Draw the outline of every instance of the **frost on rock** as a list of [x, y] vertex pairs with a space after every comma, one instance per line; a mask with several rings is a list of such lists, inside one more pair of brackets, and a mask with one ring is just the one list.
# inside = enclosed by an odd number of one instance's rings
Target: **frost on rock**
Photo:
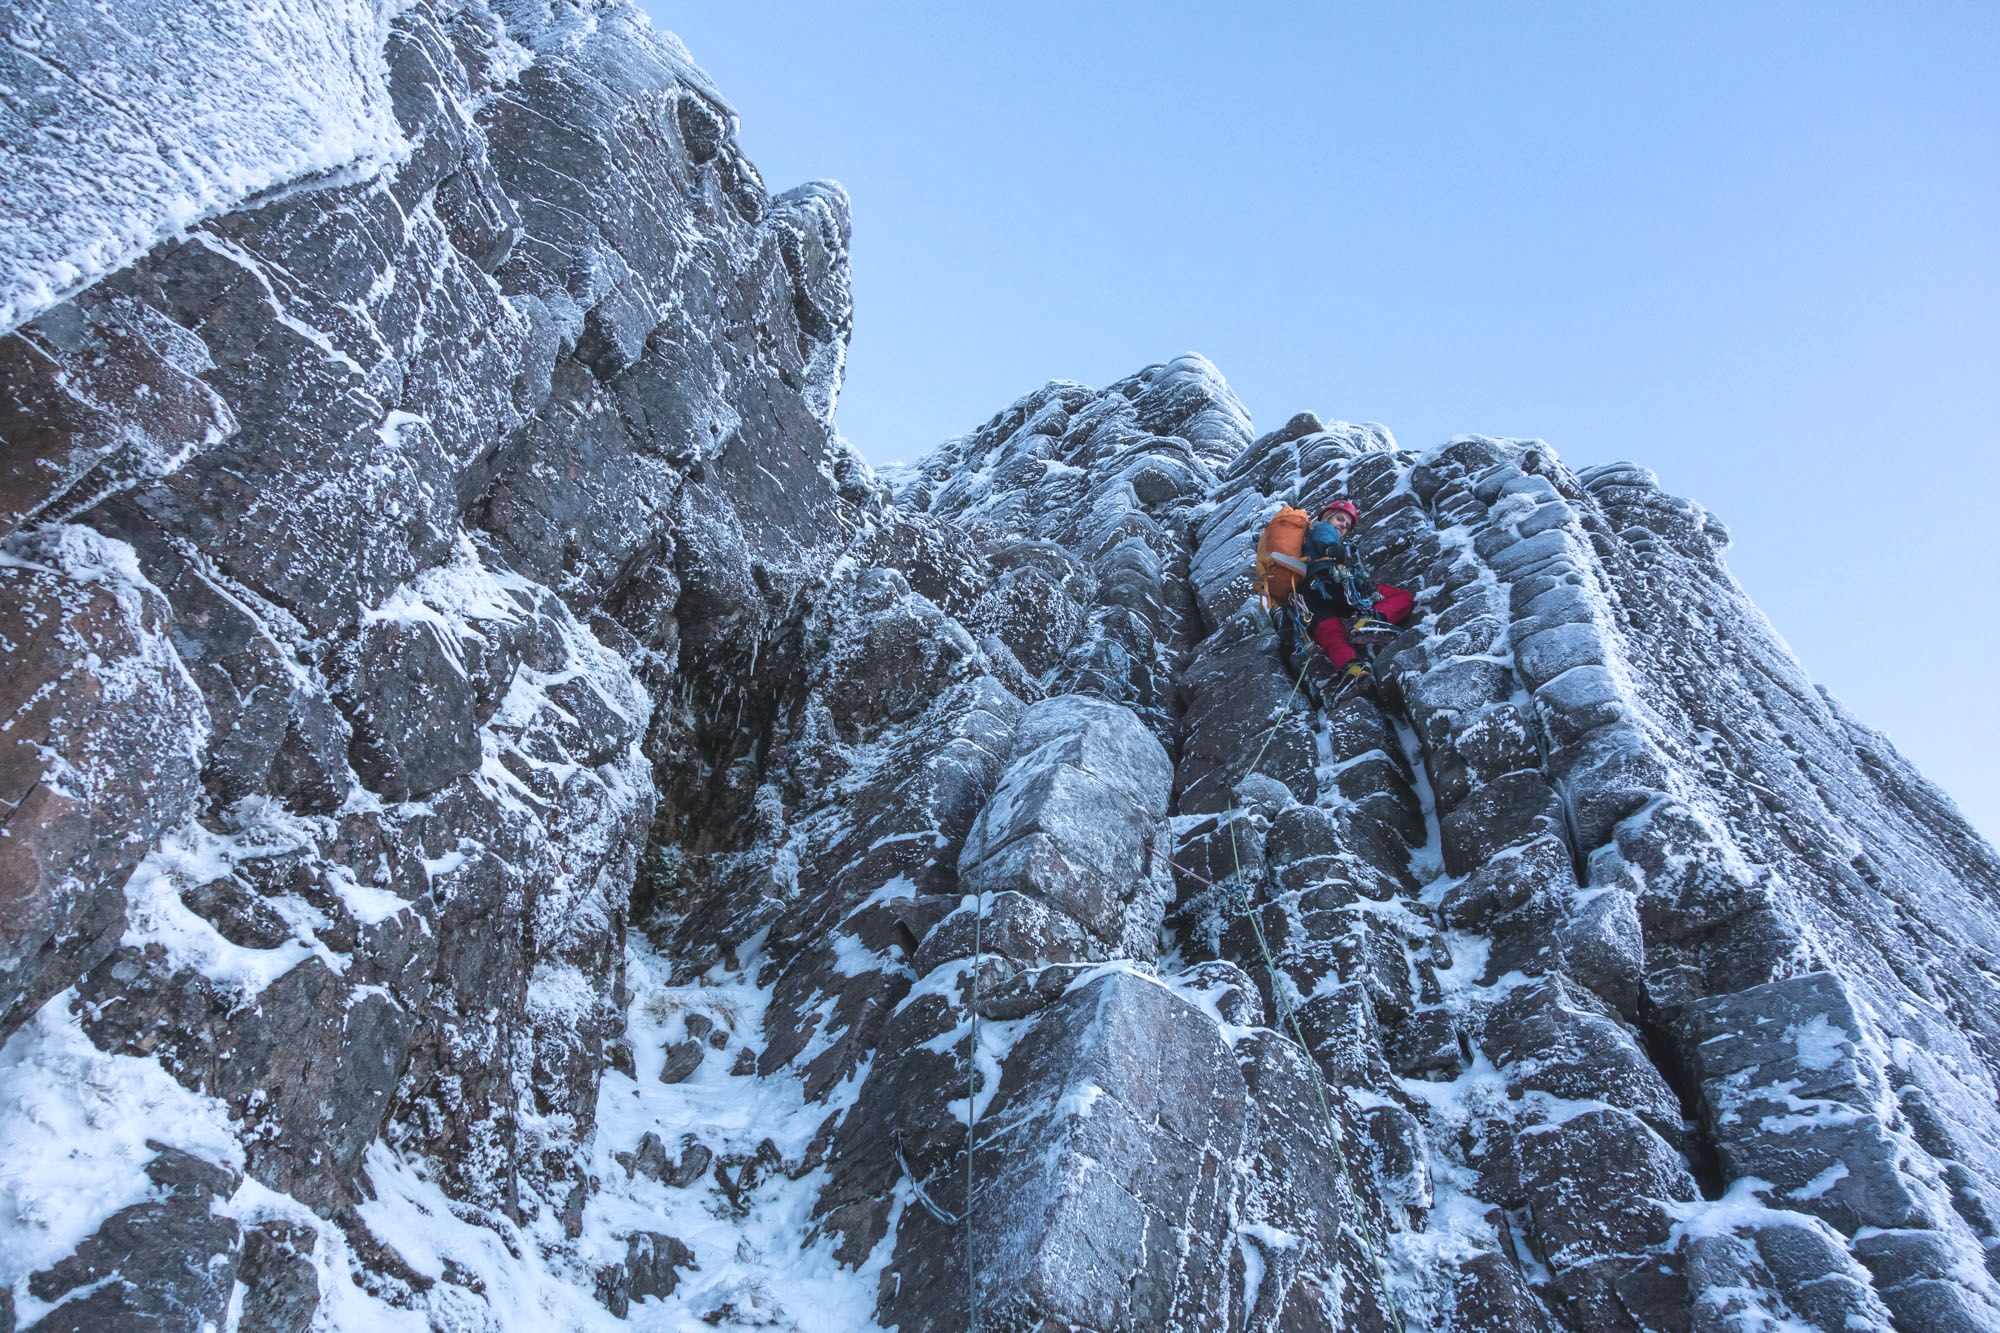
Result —
[[0, 636], [8, 666], [0, 696], [0, 782], [4, 782], [5, 819], [0, 824], [0, 1028], [11, 1030], [111, 949], [124, 922], [117, 884], [159, 836], [193, 816], [209, 720], [200, 695], [168, 639], [166, 598], [146, 578], [129, 546], [81, 526], [58, 526], [15, 535], [0, 551]]
[[[238, 1232], [234, 1219], [211, 1216], [211, 1204], [226, 1201], [242, 1176], [243, 1155], [222, 1104], [184, 1088], [150, 1059], [105, 1053], [90, 1043], [65, 1004], [54, 1006], [14, 1031], [0, 1051], [0, 1221], [8, 1241], [0, 1250], [0, 1282], [17, 1291], [16, 1317], [30, 1319], [78, 1286], [91, 1286], [85, 1302], [109, 1327], [119, 1314], [163, 1315], [181, 1301], [212, 1318], [229, 1303], [232, 1261], [216, 1273], [174, 1272], [190, 1249], [206, 1260], [205, 1244], [228, 1260]], [[147, 1235], [155, 1247], [143, 1271], [117, 1272], [90, 1253], [91, 1238], [108, 1226]]]
[[[385, 7], [17, 5], [4, 20], [10, 134], [0, 373], [0, 1327], [963, 1329], [1230, 1329], [1968, 1329], [2000, 1326], [2000, 864], [1941, 794], [1811, 680], [1727, 573], [1724, 526], [1632, 463], [1574, 471], [1543, 443], [1472, 436], [1409, 451], [1381, 427], [1299, 415], [1260, 435], [1215, 366], [1189, 353], [1100, 389], [1056, 379], [911, 466], [877, 476], [833, 428], [852, 317], [847, 195], [828, 181], [771, 194], [736, 143], [737, 114], [679, 46], [626, 4], [417, 3]], [[1328, 712], [1316, 661], [1286, 660], [1250, 589], [1253, 542], [1273, 509], [1354, 496], [1372, 563], [1419, 596], [1416, 620], [1376, 656], [1379, 694]]]
[[198, 8], [132, 3], [93, 5], [64, 0], [36, 0], [10, 8], [0, 32], [0, 79], [9, 87], [8, 131], [0, 140], [0, 209], [10, 222], [0, 255], [0, 330], [9, 330], [89, 283], [132, 262], [167, 235], [231, 209], [264, 192], [337, 173], [365, 178], [405, 152], [383, 81], [388, 8], [359, 1]]
[[[704, 653], [726, 609], [782, 625], [750, 573], [746, 529], [768, 538], [781, 520], [799, 564], [841, 539], [839, 491], [868, 496], [866, 474], [828, 425], [847, 329], [845, 197], [830, 186], [772, 202], [733, 142], [733, 114], [680, 48], [628, 8], [418, 5], [222, 8], [191, 16], [44, 5], [9, 11], [5, 48], [21, 127], [10, 184], [0, 565], [9, 673], [4, 1029], [17, 1037], [67, 1024], [109, 1061], [128, 1062], [226, 1114], [233, 1157], [130, 1159], [127, 1183], [236, 1221], [200, 1232], [112, 1199], [6, 1277], [13, 1313], [81, 1325], [111, 1317], [102, 1274], [142, 1250], [213, 1279], [132, 1316], [278, 1327], [458, 1326], [492, 1317], [519, 1329], [610, 1319], [578, 1243], [602, 1079], [624, 1047], [625, 922], [672, 757], [715, 752], [684, 729], [681, 621]], [[635, 1282], [663, 1284], [677, 1250], [640, 1241]], [[107, 1095], [137, 1117], [146, 1103], [117, 1083]]]

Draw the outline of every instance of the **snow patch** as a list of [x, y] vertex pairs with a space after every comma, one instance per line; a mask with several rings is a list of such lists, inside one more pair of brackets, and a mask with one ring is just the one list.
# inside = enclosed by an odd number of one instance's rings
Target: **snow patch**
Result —
[[73, 1008], [76, 993], [71, 989], [52, 999], [0, 1047], [0, 1240], [0, 1286], [20, 1286], [28, 1276], [66, 1257], [112, 1213], [145, 1200], [154, 1189], [144, 1170], [157, 1154], [152, 1141], [240, 1170], [244, 1160], [223, 1103], [185, 1089], [152, 1059], [101, 1052], [89, 1041]]
[[1852, 1037], [1845, 1031], [1835, 1025], [1822, 1013], [1813, 1017], [1808, 1023], [1791, 1030], [1788, 1035], [1795, 1043], [1798, 1061], [1803, 1067], [1816, 1070], [1828, 1070], [1839, 1064], [1852, 1044]]
[[[834, 1238], [800, 1241], [814, 1234], [813, 1209], [825, 1174], [820, 1169], [790, 1180], [778, 1164], [798, 1162], [825, 1119], [845, 1105], [841, 1092], [827, 1103], [807, 1103], [795, 1077], [731, 1073], [731, 1053], [759, 1041], [771, 992], [753, 983], [761, 959], [747, 947], [740, 970], [717, 969], [690, 986], [671, 985], [669, 963], [636, 934], [627, 946], [627, 983], [633, 996], [626, 1018], [637, 1077], [609, 1072], [600, 1090], [592, 1169], [603, 1183], [587, 1207], [578, 1254], [587, 1266], [622, 1261], [628, 1235], [641, 1230], [671, 1235], [690, 1246], [700, 1267], [684, 1273], [672, 1296], [633, 1304], [627, 1329], [664, 1330], [777, 1326], [830, 1332], [872, 1327], [878, 1277], [894, 1246], [886, 1239], [859, 1271], [846, 1268], [833, 1258]], [[633, 1152], [646, 1133], [656, 1134], [676, 1159], [694, 1143], [713, 1151], [718, 1169], [735, 1177], [761, 1155], [777, 1158], [732, 1200], [712, 1173], [678, 1189], [628, 1169], [617, 1155]], [[713, 1019], [727, 1038], [681, 1083], [659, 1081], [666, 1046], [684, 1039], [684, 1015], [697, 1010]], [[703, 1319], [727, 1308], [732, 1312], [711, 1325]]]
[[[331, 924], [319, 910], [294, 895], [279, 895], [263, 900], [295, 930], [295, 938], [271, 948], [253, 948], [235, 944], [184, 903], [184, 892], [231, 876], [241, 861], [279, 855], [313, 845], [295, 820], [255, 819], [229, 834], [219, 834], [194, 821], [167, 835], [135, 868], [125, 884], [128, 924], [120, 944], [138, 951], [155, 944], [165, 952], [168, 966], [193, 971], [249, 1000], [310, 957], [319, 956], [335, 973], [345, 971], [348, 961], [319, 942], [316, 932]], [[280, 814], [274, 803], [245, 804], [251, 814]]]

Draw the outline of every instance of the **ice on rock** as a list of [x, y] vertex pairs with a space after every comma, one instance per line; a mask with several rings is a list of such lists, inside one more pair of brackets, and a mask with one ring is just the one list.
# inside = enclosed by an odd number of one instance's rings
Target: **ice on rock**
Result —
[[1062, 697], [1038, 704], [1024, 712], [1014, 742], [1015, 757], [968, 835], [958, 863], [961, 886], [973, 894], [1020, 892], [1075, 920], [1113, 956], [1138, 956], [1151, 952], [1165, 900], [1165, 847], [1162, 836], [1171, 780], [1170, 767], [1160, 745], [1129, 710], [1083, 697]]
[[[736, 142], [737, 114], [678, 42], [616, 3], [92, 7], [53, 0], [8, 11], [0, 329], [0, 642], [0, 1326], [102, 1327], [962, 1329], [972, 1299], [988, 1326], [1199, 1329], [1983, 1328], [2000, 1325], [1999, 862], [1941, 793], [1821, 690], [1728, 574], [1726, 528], [1633, 463], [1573, 471], [1546, 442], [1469, 436], [1413, 451], [1380, 426], [1301, 414], [1260, 435], [1216, 366], [1187, 353], [1100, 388], [1053, 379], [908, 467], [874, 473], [833, 424], [852, 321], [847, 194], [826, 181], [771, 194]], [[1377, 574], [1419, 592], [1417, 621], [1376, 656], [1377, 694], [1328, 713], [1310, 655], [1286, 663], [1249, 586], [1255, 537], [1276, 506], [1353, 496]]]
[[325, 178], [361, 180], [409, 154], [391, 107], [385, 80], [389, 9], [359, 0], [197, 10], [140, 3], [105, 5], [40, 0], [9, 9], [0, 46], [0, 77], [14, 92], [0, 163], [0, 210], [11, 222], [0, 248], [0, 331], [10, 329], [142, 255], [163, 238], [276, 189]]
[[197, 775], [210, 735], [210, 712], [170, 638], [168, 599], [147, 579], [130, 545], [80, 525], [53, 525], [17, 535], [0, 548], [0, 639], [9, 665], [0, 692], [0, 775], [6, 802], [0, 821], [0, 900], [8, 924], [0, 940], [0, 1031], [12, 1030], [112, 949], [124, 925], [122, 884], [157, 840], [192, 818], [199, 789]]

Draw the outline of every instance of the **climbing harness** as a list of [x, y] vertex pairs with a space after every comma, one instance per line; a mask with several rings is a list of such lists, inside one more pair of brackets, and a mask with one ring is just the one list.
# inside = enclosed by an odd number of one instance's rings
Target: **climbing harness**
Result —
[[[1289, 1023], [1292, 1038], [1306, 1057], [1320, 1111], [1328, 1129], [1335, 1161], [1357, 1220], [1354, 1229], [1371, 1259], [1378, 1289], [1397, 1333], [1404, 1333], [1404, 1325], [1381, 1258], [1363, 1216], [1360, 1193], [1355, 1184], [1341, 1142], [1341, 1129], [1334, 1117], [1321, 1070], [1299, 1022], [1296, 1009], [1286, 1003], [1279, 988], [1281, 978], [1262, 925], [1243, 880], [1240, 852], [1235, 832], [1237, 807], [1230, 807], [1228, 825], [1233, 866], [1232, 881], [1238, 891], [1242, 914], [1249, 919], [1267, 974], [1272, 1000], [1281, 1023]], [[1306, 667], [1302, 664], [1245, 776], [1255, 774], [1303, 684]]]
[[1309, 629], [1311, 616], [1302, 594], [1294, 589], [1281, 603], [1267, 607], [1270, 622], [1278, 637], [1281, 658], [1289, 671], [1295, 653], [1300, 647], [1312, 643]]

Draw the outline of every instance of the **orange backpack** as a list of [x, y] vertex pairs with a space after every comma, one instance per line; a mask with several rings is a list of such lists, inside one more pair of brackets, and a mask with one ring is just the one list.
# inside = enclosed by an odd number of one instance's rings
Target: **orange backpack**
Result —
[[1302, 556], [1304, 542], [1313, 520], [1306, 510], [1282, 505], [1276, 515], [1269, 521], [1257, 544], [1255, 585], [1267, 608], [1278, 608], [1288, 603], [1300, 578], [1307, 572]]

